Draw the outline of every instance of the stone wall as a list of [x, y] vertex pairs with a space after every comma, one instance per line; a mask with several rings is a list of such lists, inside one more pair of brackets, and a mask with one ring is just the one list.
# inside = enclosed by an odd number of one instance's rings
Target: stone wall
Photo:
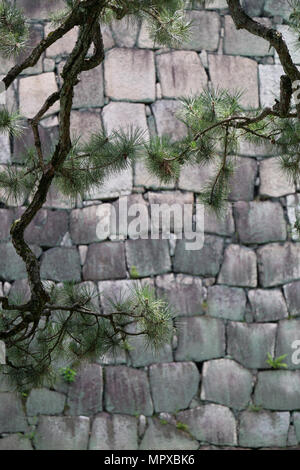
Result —
[[[185, 251], [183, 241], [153, 240], [135, 240], [115, 241], [113, 232], [103, 241], [96, 236], [96, 227], [101, 217], [108, 220], [112, 206], [127, 195], [129, 203], [195, 203], [211, 169], [186, 166], [176, 186], [163, 186], [149, 175], [141, 163], [80, 200], [70, 202], [52, 189], [44, 207], [26, 233], [27, 240], [34, 246], [40, 258], [43, 278], [58, 282], [71, 279], [92, 283], [98, 288], [100, 306], [106, 311], [105, 294], [121, 290], [125, 293], [134, 281], [129, 277], [131, 268], [155, 287], [159, 295], [166, 294], [176, 309], [180, 326], [176, 335], [157, 357], [144, 350], [142, 344], [136, 340], [129, 357], [104, 358], [79, 370], [74, 384], [58, 383], [53, 390], [35, 389], [22, 398], [11, 392], [4, 379], [0, 377], [0, 449], [188, 449], [296, 447], [300, 445], [300, 366], [292, 362], [292, 342], [300, 338], [300, 244], [293, 227], [300, 196], [295, 185], [282, 175], [272, 150], [242, 144], [237, 162], [238, 168], [233, 179], [226, 217], [222, 222], [205, 213], [205, 242], [202, 251]], [[103, 29], [106, 52], [105, 65], [83, 74], [75, 94], [71, 129], [84, 138], [104, 124], [109, 130], [130, 124], [138, 125], [151, 134], [169, 134], [174, 138], [183, 136], [187, 130], [176, 118], [178, 96], [200, 92], [207, 83], [232, 89], [245, 88], [244, 105], [272, 105], [279, 88], [279, 79], [282, 69], [274, 52], [264, 41], [234, 28], [224, 0], [216, 0], [209, 9], [188, 12], [195, 25], [191, 41], [179, 50], [158, 49], [150, 40], [144, 25], [119, 23]], [[58, 90], [62, 66], [75, 41], [77, 32], [73, 31], [53, 45], [32, 69], [26, 71], [7, 93], [7, 104], [19, 106], [26, 117], [32, 117], [50, 91]], [[27, 291], [24, 266], [13, 250], [9, 237], [9, 227], [21, 210], [11, 200], [9, 208], [2, 198], [0, 232], [0, 268], [1, 290], [10, 295], [21, 289]], [[275, 23], [292, 48], [294, 39], [285, 24], [287, 0], [247, 0], [248, 12], [268, 24]], [[45, 0], [17, 0], [31, 19], [31, 46], [49, 32], [49, 2]], [[31, 132], [26, 128], [23, 137], [12, 141], [0, 135], [0, 165], [18, 164], [25, 145], [32, 145]], [[42, 123], [41, 134], [45, 151], [50, 151], [57, 134], [57, 106]], [[287, 369], [273, 370], [266, 362], [268, 352], [274, 357], [286, 354]], [[5, 74], [11, 64], [1, 61], [0, 73]], [[300, 52], [292, 50], [295, 61], [300, 64]], [[57, 7], [62, 3], [58, 0], [50, 3]]]

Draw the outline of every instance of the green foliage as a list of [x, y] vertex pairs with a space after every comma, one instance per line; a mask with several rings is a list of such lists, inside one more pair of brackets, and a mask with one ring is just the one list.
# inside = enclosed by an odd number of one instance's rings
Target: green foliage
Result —
[[132, 265], [130, 269], [130, 276], [132, 279], [136, 279], [140, 277], [139, 273], [136, 266]]
[[8, 133], [13, 136], [18, 138], [21, 134], [23, 129], [20, 122], [21, 120], [21, 116], [18, 111], [11, 111], [11, 112], [4, 106], [5, 107], [0, 107], [0, 133]]
[[282, 361], [287, 357], [287, 354], [285, 354], [276, 358], [273, 358], [271, 354], [269, 353], [267, 354], [268, 358], [266, 361], [272, 368], [273, 369], [287, 368], [287, 364]]
[[248, 411], [255, 412], [260, 412], [262, 410], [262, 406], [260, 405], [250, 404], [252, 405], [249, 405], [248, 409], [250, 410]]
[[179, 421], [176, 422], [176, 427], [177, 429], [185, 432], [189, 432], [189, 428], [187, 424], [186, 426], [186, 424]]
[[15, 7], [7, 0], [0, 1], [0, 54], [6, 57], [8, 57], [19, 54], [25, 47], [28, 39], [28, 27], [25, 22], [25, 19], [21, 11]]
[[60, 373], [63, 378], [65, 382], [69, 383], [73, 383], [75, 380], [77, 373], [75, 370], [70, 367], [60, 368]]

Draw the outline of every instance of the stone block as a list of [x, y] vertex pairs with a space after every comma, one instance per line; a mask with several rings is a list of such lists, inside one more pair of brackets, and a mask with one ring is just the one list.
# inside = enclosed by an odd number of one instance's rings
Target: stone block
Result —
[[140, 277], [144, 277], [164, 273], [171, 271], [171, 263], [169, 251], [169, 245], [168, 240], [153, 240], [151, 239], [147, 240], [140, 239], [136, 240], [126, 240], [126, 252], [129, 269], [133, 266], [135, 266]]
[[103, 242], [101, 243], [94, 243], [89, 246], [86, 261], [83, 268], [83, 276], [84, 280], [100, 280], [126, 278], [125, 251], [123, 242]]
[[124, 415], [112, 415], [105, 413], [101, 413], [96, 416], [93, 422], [89, 446], [89, 450], [116, 450], [120, 451], [137, 450], [138, 446], [137, 418]]
[[70, 248], [58, 247], [47, 250], [43, 255], [41, 263], [41, 275], [43, 279], [51, 280], [59, 282], [62, 281], [81, 281], [81, 272], [80, 259], [79, 254], [76, 248]]
[[47, 415], [55, 415], [62, 414], [64, 410], [66, 398], [64, 394], [49, 390], [45, 388], [41, 388], [39, 389], [32, 389], [28, 397], [26, 405], [27, 416]]
[[66, 211], [53, 211], [42, 209], [38, 213], [25, 231], [25, 239], [28, 243], [46, 247], [56, 246], [61, 244], [64, 236], [68, 230], [68, 215]]
[[[74, 27], [61, 38], [52, 44], [46, 51], [46, 56], [49, 57], [64, 56], [68, 56], [72, 51], [76, 43], [78, 35], [78, 27]], [[45, 25], [45, 37], [49, 35], [55, 29], [50, 22]]]
[[166, 135], [171, 137], [174, 141], [183, 139], [187, 133], [187, 129], [184, 123], [181, 122], [177, 117], [181, 107], [177, 101], [173, 100], [157, 100], [152, 106], [152, 111], [154, 115], [155, 119], [157, 134], [160, 136]]
[[232, 244], [227, 247], [225, 251], [223, 264], [222, 265], [218, 279], [218, 283], [232, 286], [247, 287], [256, 287], [257, 283], [257, 270], [256, 255], [254, 251], [242, 246]]
[[[237, 29], [230, 15], [225, 15], [225, 31], [224, 50], [225, 54], [241, 56], [256, 56], [254, 57], [262, 56], [262, 57], [274, 54], [273, 50], [269, 48], [269, 42], [264, 39], [254, 35], [245, 30], [237, 30]], [[270, 27], [272, 26], [270, 19], [266, 18], [252, 18], [257, 21], [265, 26]]]
[[102, 366], [95, 364], [83, 364], [78, 371], [74, 382], [70, 385], [68, 393], [68, 415], [75, 415], [91, 416], [103, 410], [102, 409], [103, 379], [102, 374]]
[[21, 400], [15, 393], [4, 392], [0, 394], [0, 434], [5, 433], [27, 432], [28, 427]]
[[218, 47], [221, 26], [219, 13], [215, 12], [191, 10], [186, 12], [185, 18], [187, 22], [191, 22], [189, 39], [182, 44], [179, 48], [190, 50], [199, 51], [203, 50], [210, 51], [216, 51]]
[[295, 185], [291, 183], [285, 173], [284, 174], [280, 167], [280, 162], [278, 158], [275, 157], [264, 160], [260, 163], [260, 193], [262, 196], [273, 197], [279, 197], [287, 195], [295, 192]]
[[289, 371], [273, 370], [269, 371], [259, 372], [254, 395], [254, 401], [256, 405], [261, 406], [266, 409], [282, 411], [296, 410], [300, 408], [300, 396], [299, 392], [300, 382], [300, 371]]
[[250, 158], [240, 157], [236, 157], [236, 163], [235, 170], [233, 174], [230, 179], [229, 184], [230, 190], [228, 198], [231, 201], [250, 201], [254, 199], [254, 191], [257, 174], [257, 162]]
[[208, 288], [207, 303], [207, 314], [214, 317], [236, 321], [243, 321], [244, 319], [246, 307], [246, 295], [243, 289], [239, 288], [217, 285], [215, 285]]
[[[295, 351], [293, 345], [295, 341], [300, 341], [300, 320], [292, 319], [284, 320], [279, 322], [278, 332], [276, 346], [276, 357], [286, 355], [286, 356], [283, 360], [284, 363], [287, 364], [288, 369], [300, 369], [300, 364], [295, 364], [293, 358], [293, 354]], [[298, 349], [299, 349], [300, 344], [299, 342]]]
[[88, 244], [107, 239], [111, 233], [110, 221], [111, 223], [111, 204], [101, 204], [99, 205], [94, 205], [81, 209], [76, 209], [71, 212], [70, 223], [70, 232], [72, 240], [77, 244]]
[[300, 279], [300, 243], [294, 243], [288, 242], [283, 245], [273, 243], [260, 248], [257, 253], [258, 259], [259, 276], [261, 285], [264, 287], [270, 287], [291, 282], [292, 281]]
[[300, 311], [300, 281], [298, 281], [286, 285], [285, 287], [284, 285], [284, 292], [287, 303], [289, 314], [292, 316], [298, 316]]
[[49, 416], [40, 416], [34, 440], [35, 448], [38, 450], [87, 450], [89, 435], [90, 421], [88, 417], [82, 416], [77, 417]]
[[145, 433], [140, 445], [140, 450], [172, 450], [170, 451], [179, 450], [195, 450], [199, 448], [199, 444], [196, 440], [191, 438], [188, 433], [178, 429], [173, 425], [168, 423], [163, 424], [156, 418], [150, 418], [148, 421], [148, 426]]
[[276, 412], [258, 411], [260, 412], [243, 411], [240, 416], [239, 439], [239, 446], [255, 448], [268, 447], [286, 447], [290, 419], [289, 417], [289, 413], [285, 412], [280, 413]]
[[280, 320], [288, 316], [287, 307], [283, 296], [281, 290], [277, 289], [272, 289], [267, 290], [263, 289], [259, 289], [255, 290], [249, 290], [248, 296], [255, 321], [259, 322], [263, 322], [274, 321]]
[[[33, 118], [41, 108], [48, 97], [53, 93], [58, 91], [54, 72], [48, 72], [40, 75], [37, 75], [20, 78], [19, 85], [20, 109], [21, 113], [28, 118]], [[49, 110], [46, 114], [56, 113], [59, 109], [59, 104], [57, 101]]]
[[11, 434], [1, 438], [0, 441], [0, 451], [16, 451], [33, 450], [33, 448], [29, 438], [26, 437], [21, 434], [17, 433], [18, 434]]

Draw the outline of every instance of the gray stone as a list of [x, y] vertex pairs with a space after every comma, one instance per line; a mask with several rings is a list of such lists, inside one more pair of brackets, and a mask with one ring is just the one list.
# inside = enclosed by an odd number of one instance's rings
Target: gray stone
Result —
[[288, 316], [288, 313], [285, 301], [281, 291], [278, 289], [267, 290], [262, 289], [252, 290], [248, 291], [248, 296], [253, 314], [256, 322], [264, 322], [280, 320]]
[[246, 369], [232, 360], [228, 359], [219, 359], [207, 362], [203, 365], [201, 399], [211, 401], [222, 404], [231, 408], [239, 410], [245, 409], [249, 403], [253, 385], [253, 378], [251, 373]]
[[265, 64], [259, 64], [258, 68], [259, 72], [260, 94], [260, 102], [262, 107], [272, 107], [275, 103], [275, 99], [279, 99], [280, 95], [280, 78], [284, 73], [282, 65], [276, 64], [277, 65]]
[[230, 201], [250, 201], [254, 199], [254, 191], [255, 183], [257, 175], [257, 162], [250, 158], [240, 157], [236, 157], [236, 164], [234, 174], [231, 176], [229, 184], [230, 188], [229, 196], [228, 197]]
[[1, 220], [0, 231], [0, 240], [1, 242], [8, 241], [10, 238], [10, 229], [14, 219], [14, 214], [13, 210], [9, 209], [0, 209], [0, 216]]
[[76, 205], [77, 198], [70, 198], [62, 194], [60, 190], [54, 185], [56, 184], [52, 184], [49, 191], [48, 192], [46, 201], [44, 205], [45, 208], [51, 208], [67, 209], [74, 208]]
[[112, 415], [105, 413], [101, 413], [96, 416], [93, 422], [91, 435], [89, 445], [89, 450], [116, 450], [120, 451], [125, 450], [138, 450], [137, 418], [124, 415]]
[[68, 393], [68, 415], [78, 415], [91, 416], [101, 411], [102, 411], [103, 378], [102, 375], [102, 366], [95, 364], [85, 364], [78, 370], [74, 382], [70, 385]]
[[300, 281], [296, 282], [294, 282], [284, 286], [284, 293], [286, 298], [289, 314], [293, 316], [298, 316], [300, 312]]
[[245, 411], [241, 413], [239, 431], [239, 445], [246, 447], [258, 448], [261, 447], [286, 447], [290, 419], [289, 417], [289, 413], [285, 412], [280, 413], [261, 411], [257, 412]]
[[191, 362], [177, 363], [171, 363], [157, 364], [150, 366], [149, 372], [150, 384], [155, 412], [168, 412], [173, 413], [188, 407], [191, 401], [198, 391], [199, 381], [200, 378], [198, 370], [195, 364]]
[[300, 279], [300, 243], [292, 243], [288, 242], [283, 245], [275, 244], [277, 243], [270, 244], [260, 248], [257, 253], [260, 280], [262, 287], [270, 287]]
[[266, 409], [277, 410], [294, 410], [300, 408], [300, 396], [299, 392], [300, 384], [300, 371], [281, 371], [273, 370], [271, 371], [259, 372], [258, 375], [257, 384], [255, 388], [254, 399], [255, 404], [261, 406]]
[[233, 413], [227, 408], [221, 405], [211, 404], [205, 405], [181, 412], [177, 416], [179, 421], [187, 425], [190, 432], [198, 441], [202, 441], [218, 445], [224, 445], [233, 446], [237, 445], [237, 435], [236, 422]]
[[265, 12], [271, 16], [282, 16], [284, 19], [288, 20], [289, 16], [291, 12], [291, 8], [289, 4], [284, 0], [266, 0], [265, 3], [264, 8]]
[[115, 102], [111, 102], [106, 106], [105, 106], [102, 113], [104, 126], [107, 130], [108, 134], [110, 134], [115, 130], [119, 130], [121, 129], [125, 131], [129, 129], [130, 126], [139, 128], [145, 132], [144, 136], [147, 137], [148, 133], [148, 129], [147, 125], [145, 105], [140, 103]]
[[178, 184], [179, 189], [183, 190], [192, 191], [197, 193], [201, 193], [205, 186], [208, 182], [216, 173], [216, 166], [213, 164], [207, 164], [202, 166], [198, 165], [184, 165], [181, 171]]
[[[245, 30], [237, 30], [237, 29], [230, 15], [225, 15], [225, 31], [224, 50], [225, 54], [239, 55], [246, 56], [263, 56], [273, 55], [273, 51], [270, 48], [269, 42], [264, 39], [254, 35]], [[252, 18], [256, 21], [263, 24], [264, 26], [271, 27], [272, 25], [271, 21], [267, 18]]]
[[34, 440], [35, 448], [38, 450], [87, 450], [89, 435], [90, 421], [88, 417], [81, 416], [77, 417], [68, 417], [40, 416]]
[[236, 217], [236, 226], [240, 241], [245, 244], [258, 243], [263, 243], [275, 241], [285, 241], [287, 236], [286, 225], [283, 209], [280, 203], [267, 201], [260, 201], [248, 202], [240, 201], [235, 204], [234, 209]]
[[[28, 118], [33, 118], [43, 105], [49, 95], [58, 91], [57, 85], [54, 72], [48, 72], [46, 73], [20, 78], [19, 90], [20, 102], [20, 112]], [[47, 114], [55, 113], [60, 109], [57, 101], [49, 110]]]
[[[69, 55], [72, 51], [76, 43], [78, 36], [78, 27], [76, 26], [73, 28], [47, 48], [46, 53], [46, 57], [64, 56], [65, 57]], [[55, 30], [55, 27], [50, 23], [45, 24], [45, 36], [47, 36]]]
[[53, 13], [57, 10], [63, 9], [65, 6], [64, 0], [52, 0], [50, 5], [45, 5], [43, 0], [26, 0], [26, 2], [23, 0], [17, 0], [16, 3], [17, 6], [22, 8], [23, 11], [26, 16], [31, 19], [49, 19], [49, 15]]
[[68, 229], [68, 214], [64, 211], [52, 211], [41, 209], [30, 224], [25, 231], [25, 240], [29, 243], [47, 247], [55, 246], [60, 245], [64, 236]]
[[12, 244], [10, 243], [0, 243], [0, 257], [1, 261], [0, 274], [0, 278], [7, 281], [13, 280], [22, 279], [26, 277], [26, 272], [25, 265], [23, 261], [17, 254]]
[[236, 321], [240, 321], [244, 320], [245, 313], [246, 307], [246, 296], [244, 290], [240, 288], [231, 287], [218, 285], [215, 285], [208, 288], [207, 305], [207, 314], [214, 317]]
[[293, 195], [288, 195], [286, 199], [287, 211], [288, 218], [290, 226], [289, 228], [291, 235], [292, 240], [299, 241], [300, 241], [300, 235], [297, 230], [295, 225], [296, 225], [297, 218], [299, 213], [300, 213], [300, 194], [298, 193]]
[[198, 442], [190, 437], [188, 433], [177, 429], [174, 425], [168, 423], [162, 424], [159, 420], [155, 418], [149, 420], [147, 429], [140, 445], [140, 450], [196, 450], [200, 444]]
[[173, 182], [164, 183], [157, 177], [150, 173], [143, 159], [140, 159], [135, 162], [134, 169], [134, 185], [138, 187], [143, 185], [145, 188], [158, 189], [164, 189], [162, 188], [170, 189], [175, 188], [175, 183]]
[[149, 416], [153, 414], [153, 406], [150, 391], [149, 383], [147, 375], [145, 371], [122, 366], [108, 366], [105, 370], [105, 410], [111, 413], [122, 413], [131, 415], [142, 414]]
[[119, 47], [126, 47], [130, 48], [135, 46], [139, 29], [139, 24], [138, 20], [134, 17], [130, 15], [126, 15], [126, 17], [120, 20], [112, 20], [111, 25], [112, 33], [115, 40], [116, 45]]
[[257, 276], [256, 255], [254, 251], [242, 246], [231, 244], [226, 248], [223, 262], [218, 279], [218, 283], [222, 284], [226, 284], [234, 286], [247, 287], [256, 287], [257, 283]]
[[168, 240], [147, 240], [140, 239], [136, 240], [126, 240], [126, 252], [129, 269], [133, 266], [135, 266], [140, 277], [150, 276], [156, 274], [162, 274], [171, 271], [171, 264]]
[[178, 346], [175, 353], [175, 359], [178, 361], [187, 361], [192, 360], [197, 362], [201, 362], [205, 360], [222, 357], [225, 353], [225, 329], [224, 324], [221, 320], [205, 316], [199, 317], [190, 317], [186, 318], [180, 317], [178, 323]]
[[100, 113], [96, 110], [92, 112], [90, 111], [75, 111], [71, 111], [70, 134], [73, 141], [79, 138], [81, 143], [89, 141], [93, 133], [98, 133], [102, 128]]
[[236, 322], [229, 322], [227, 329], [227, 353], [238, 362], [249, 369], [264, 369], [268, 368], [268, 364], [266, 362], [269, 353], [274, 356], [276, 334], [277, 330], [277, 325], [272, 323], [256, 324], [248, 324]]
[[81, 281], [81, 273], [80, 260], [78, 252], [76, 248], [66, 248], [58, 247], [47, 250], [43, 255], [41, 266], [41, 275], [43, 279], [58, 281]]
[[177, 101], [173, 100], [158, 100], [152, 105], [152, 109], [155, 119], [157, 133], [159, 136], [166, 135], [170, 136], [174, 141], [182, 139], [187, 135], [187, 129], [184, 123], [181, 122], [177, 117], [181, 107]]
[[[295, 64], [300, 64], [300, 57], [299, 50], [297, 45], [298, 39], [297, 33], [288, 25], [277, 25], [277, 30], [281, 33], [284, 40], [285, 41], [290, 53], [292, 59]], [[277, 52], [275, 50], [275, 63], [276, 63], [280, 64], [280, 60]]]
[[1, 134], [0, 137], [0, 146], [1, 144], [0, 151], [0, 163], [9, 163], [11, 160], [10, 143], [8, 134]]
[[95, 68], [88, 71], [82, 72], [79, 76], [80, 81], [75, 88], [74, 95], [73, 108], [85, 108], [102, 107], [104, 104], [104, 95], [103, 72], [103, 68], [101, 64]]
[[243, 0], [242, 3], [242, 5], [245, 10], [249, 16], [253, 17], [261, 15], [263, 10], [265, 0]]
[[73, 241], [77, 244], [89, 244], [94, 242], [101, 241], [109, 237], [111, 233], [111, 204], [101, 204], [99, 205], [94, 205], [81, 209], [76, 209], [71, 212], [70, 223], [70, 233]]
[[211, 55], [208, 56], [209, 62], [209, 70], [212, 83], [215, 88], [219, 87], [227, 89], [230, 91], [234, 92], [238, 89], [243, 88], [244, 92], [240, 101], [243, 106], [248, 107], [253, 107], [257, 108], [259, 105], [258, 86], [257, 63], [253, 60], [243, 57], [238, 57], [226, 55]]
[[275, 158], [264, 159], [260, 164], [260, 193], [262, 196], [273, 197], [279, 197], [287, 195], [295, 192], [295, 185], [291, 183], [286, 174], [281, 170], [280, 166], [280, 162], [278, 158], [274, 157]]
[[204, 241], [204, 247], [200, 250], [186, 250], [186, 240], [178, 240], [176, 244], [174, 263], [174, 272], [179, 272], [193, 275], [214, 276], [218, 273], [222, 259], [223, 247], [223, 239], [212, 235], [206, 235]]
[[27, 416], [48, 415], [57, 415], [63, 413], [66, 399], [65, 395], [60, 393], [43, 388], [39, 389], [33, 389], [30, 393], [26, 403]]
[[[155, 101], [155, 71], [154, 56], [152, 51], [135, 49], [115, 48], [108, 52], [106, 56], [105, 67], [105, 92], [107, 96], [115, 100], [128, 100], [138, 102], [151, 102]], [[120, 70], [122, 70], [122, 74], [119, 74]]]
[[0, 393], [0, 433], [7, 433], [26, 432], [28, 428], [27, 423], [23, 409], [21, 400], [17, 394], [8, 392]]
[[[147, 338], [143, 335], [139, 336], [131, 336], [128, 341], [132, 349], [131, 349], [129, 353], [131, 364], [134, 367], [142, 367], [147, 366], [151, 364], [167, 362], [172, 362], [173, 360], [172, 346], [168, 343], [160, 347], [159, 350], [155, 350], [147, 345]], [[133, 332], [137, 332], [137, 328], [132, 328], [131, 331]]]
[[136, 280], [122, 279], [124, 280], [116, 280], [114, 281], [110, 280], [100, 281], [98, 284], [102, 309], [105, 314], [112, 313], [113, 308], [110, 301], [118, 302], [125, 301], [134, 293], [134, 288], [138, 285]]
[[83, 268], [83, 278], [86, 280], [99, 280], [125, 278], [126, 277], [125, 254], [124, 244], [121, 242], [103, 242], [101, 243], [96, 243], [89, 245], [86, 261]]
[[[300, 364], [295, 364], [293, 360], [293, 353], [296, 351], [293, 347], [293, 343], [300, 340], [300, 320], [290, 319], [288, 320], [284, 320], [279, 322], [278, 332], [276, 346], [276, 356], [286, 355], [283, 361], [289, 369], [300, 369]], [[299, 351], [300, 342], [298, 345], [298, 349]]]
[[300, 440], [300, 412], [297, 412], [293, 414], [294, 420], [294, 424], [296, 435], [299, 444]]
[[205, 207], [204, 212], [204, 227], [205, 233], [210, 233], [227, 236], [232, 236], [235, 230], [231, 204], [227, 204], [225, 211], [221, 215], [220, 217], [216, 215], [216, 213], [212, 211]]
[[221, 27], [219, 14], [215, 12], [199, 11], [193, 10], [186, 12], [185, 19], [191, 23], [190, 30], [190, 35], [188, 41], [183, 42], [183, 44], [179, 48], [199, 51], [203, 50], [210, 51], [216, 51], [218, 47], [219, 43], [220, 27]]
[[23, 435], [19, 434], [12, 434], [7, 436], [0, 439], [0, 451], [14, 451], [29, 450], [33, 450], [32, 444], [31, 443], [29, 439]]
[[157, 276], [156, 281], [157, 293], [158, 297], [166, 297], [174, 313], [181, 316], [193, 316], [205, 313], [205, 305], [206, 289], [202, 286], [202, 282], [200, 278], [178, 274], [175, 278], [174, 274], [168, 274], [163, 276]]
[[165, 98], [178, 98], [183, 96], [199, 94], [207, 84], [207, 75], [199, 57], [196, 52], [190, 51], [173, 51], [158, 55], [156, 59], [159, 79], [162, 90], [162, 96]]

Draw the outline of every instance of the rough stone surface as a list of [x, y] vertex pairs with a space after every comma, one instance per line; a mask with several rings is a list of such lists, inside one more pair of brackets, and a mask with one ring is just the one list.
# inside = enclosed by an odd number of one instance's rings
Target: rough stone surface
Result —
[[[230, 359], [219, 359], [207, 362], [203, 366], [201, 399], [211, 401], [225, 405], [238, 410], [245, 409], [248, 405], [252, 391], [253, 381], [252, 374], [245, 368]], [[218, 387], [214, 387], [216, 382], [218, 383]]]
[[186, 362], [182, 363], [173, 363], [157, 364], [150, 366], [149, 373], [151, 392], [152, 390], [153, 403], [155, 412], [168, 412], [173, 413], [178, 411], [178, 410], [187, 408], [195, 395], [197, 394], [199, 382], [199, 373], [195, 364], [191, 362]]
[[60, 211], [51, 211], [41, 209], [26, 230], [25, 233], [25, 240], [29, 243], [47, 247], [51, 247], [55, 246], [60, 245], [64, 236], [68, 230], [68, 216], [66, 212]]
[[284, 291], [287, 303], [289, 314], [293, 316], [297, 316], [299, 315], [300, 307], [300, 281], [292, 283], [291, 283], [284, 286]]
[[87, 71], [83, 72], [79, 75], [80, 83], [75, 87], [74, 95], [73, 108], [87, 108], [102, 107], [104, 104], [104, 90], [103, 75], [103, 71], [102, 64], [94, 69]]
[[117, 279], [126, 277], [125, 254], [124, 244], [121, 242], [104, 242], [102, 243], [94, 243], [89, 246], [86, 261], [83, 268], [83, 276], [84, 280], [94, 280]]
[[260, 243], [264, 243], [274, 241], [282, 241], [286, 240], [287, 234], [283, 208], [279, 203], [273, 203], [269, 201], [253, 202], [248, 202], [241, 201], [236, 203], [234, 207], [236, 216], [237, 230], [239, 234], [240, 241], [245, 244]]
[[21, 434], [11, 434], [4, 437], [3, 436], [0, 440], [0, 451], [16, 451], [29, 450], [33, 450], [32, 444], [31, 443], [29, 439]]
[[275, 410], [291, 410], [300, 408], [300, 397], [299, 393], [300, 381], [300, 371], [281, 371], [273, 370], [271, 371], [259, 372], [258, 377], [257, 384], [255, 388], [254, 398], [255, 404], [261, 406], [266, 409]]
[[207, 314], [213, 317], [237, 321], [242, 321], [244, 320], [246, 305], [246, 296], [243, 289], [239, 288], [223, 286], [219, 285], [215, 285], [208, 288], [207, 305]]
[[[58, 91], [54, 72], [49, 72], [44, 74], [25, 77], [20, 79], [19, 89], [20, 97], [20, 112], [28, 118], [33, 118], [42, 106], [49, 95]], [[48, 114], [56, 112], [59, 110], [59, 106], [57, 102], [49, 109]]]
[[174, 51], [172, 52], [164, 53], [157, 56], [156, 61], [157, 59], [158, 74], [162, 90], [162, 94], [164, 98], [177, 98], [190, 95], [199, 94], [207, 84], [207, 76], [204, 68], [201, 63], [200, 59], [196, 53], [191, 51]]
[[133, 266], [135, 266], [140, 277], [150, 276], [156, 274], [162, 274], [171, 270], [171, 262], [169, 252], [169, 247], [168, 240], [145, 240], [140, 239], [136, 240], [126, 240], [126, 252], [129, 269]]
[[[256, 107], [259, 105], [258, 90], [257, 63], [253, 60], [246, 58], [231, 56], [213, 55], [209, 55], [209, 67], [212, 84], [215, 88], [219, 87], [234, 91], [243, 87], [244, 93], [241, 99], [241, 103], [245, 106]], [[242, 85], [247, 83], [246, 87]]]
[[262, 196], [275, 197], [280, 197], [285, 195], [290, 194], [295, 192], [295, 186], [291, 183], [287, 177], [282, 171], [279, 165], [279, 158], [271, 158], [265, 160], [260, 163], [260, 193]]
[[[295, 348], [293, 346], [294, 342], [299, 341], [300, 337], [299, 333], [300, 331], [300, 320], [292, 319], [280, 321], [279, 323], [276, 347], [276, 356], [286, 355], [283, 362], [286, 364], [289, 369], [300, 369], [300, 364], [295, 364], [293, 360], [293, 353], [295, 352]], [[300, 346], [300, 341], [298, 344], [298, 351]]]
[[144, 436], [140, 445], [140, 450], [196, 450], [199, 446], [198, 442], [190, 437], [188, 433], [177, 429], [174, 425], [167, 423], [163, 424], [156, 418], [152, 418], [154, 419], [149, 419], [147, 428]]
[[211, 359], [222, 357], [225, 352], [225, 330], [224, 323], [219, 319], [203, 316], [199, 317], [194, 317], [184, 318], [180, 317], [178, 325], [178, 346], [175, 353], [175, 359], [178, 361], [193, 361], [200, 362]]
[[286, 447], [289, 424], [289, 413], [285, 412], [279, 413], [274, 413], [263, 411], [255, 412], [245, 411], [241, 413], [239, 432], [239, 443], [241, 446], [257, 448], [264, 447]]
[[300, 244], [295, 244], [288, 242], [283, 245], [275, 244], [277, 243], [266, 245], [258, 250], [258, 264], [260, 281], [263, 287], [270, 287], [290, 282], [294, 280], [300, 279]]
[[74, 417], [62, 417], [40, 416], [35, 436], [34, 437], [35, 448], [38, 450], [87, 450], [89, 434], [89, 418], [84, 416]]
[[203, 406], [184, 411], [178, 414], [178, 420], [187, 425], [190, 432], [197, 440], [207, 442], [212, 444], [233, 446], [237, 445], [237, 435], [236, 422], [233, 413], [227, 408], [221, 405], [212, 404], [208, 404]]
[[77, 244], [89, 244], [95, 242], [104, 240], [108, 238], [111, 232], [110, 222], [111, 222], [111, 204], [101, 204], [99, 205], [94, 205], [81, 209], [76, 209], [72, 211], [70, 221], [70, 232], [73, 242]]
[[204, 229], [206, 233], [210, 233], [227, 236], [232, 236], [234, 232], [235, 227], [234, 225], [234, 221], [232, 213], [232, 208], [229, 203], [226, 210], [220, 219], [214, 212], [213, 212], [206, 208], [204, 210]]
[[26, 432], [28, 427], [27, 423], [20, 398], [14, 393], [7, 393], [3, 392], [5, 393], [0, 393], [0, 433], [5, 433]]
[[242, 246], [232, 244], [225, 249], [224, 261], [222, 265], [218, 280], [219, 284], [226, 284], [234, 286], [247, 287], [255, 287], [257, 284], [257, 279], [256, 256], [254, 251]]
[[58, 247], [47, 250], [43, 256], [41, 264], [41, 275], [43, 279], [47, 279], [55, 281], [64, 281], [70, 280], [79, 281], [81, 280], [80, 271], [80, 260], [78, 252], [76, 248], [66, 248]]
[[101, 413], [96, 416], [93, 423], [89, 445], [89, 450], [116, 450], [120, 451], [125, 450], [137, 450], [138, 448], [137, 418], [124, 415], [112, 415], [105, 413]]
[[64, 410], [66, 398], [63, 394], [43, 388], [39, 389], [33, 389], [30, 393], [26, 403], [27, 416], [48, 415], [55, 415], [62, 414]]
[[248, 296], [254, 317], [256, 322], [274, 321], [282, 319], [288, 316], [287, 308], [282, 292], [278, 289], [266, 290], [260, 289], [255, 290], [251, 290], [248, 292]]
[[142, 370], [135, 369], [122, 366], [118, 366], [112, 367], [110, 366], [106, 368], [105, 375], [105, 410], [111, 413], [122, 413], [131, 415], [142, 414], [146, 416], [151, 416], [153, 412], [153, 406], [150, 391], [149, 383], [146, 372]]
[[77, 373], [74, 381], [69, 388], [67, 405], [68, 403], [68, 415], [75, 415], [91, 416], [101, 411], [102, 411], [103, 378], [102, 373], [102, 367], [96, 364], [88, 364], [81, 367], [81, 368]]
[[177, 115], [180, 111], [180, 105], [177, 101], [173, 100], [158, 100], [152, 105], [152, 109], [155, 119], [156, 126], [157, 132], [159, 136], [165, 135], [169, 135], [173, 140], [179, 140], [185, 137], [187, 133], [187, 129], [185, 125], [178, 119], [177, 120]]
[[[151, 102], [155, 101], [155, 68], [153, 52], [145, 50], [129, 49], [122, 48], [118, 49], [117, 48], [108, 52], [105, 64], [105, 89], [106, 95], [115, 100], [128, 100], [142, 102]], [[122, 75], [119, 74], [120, 70], [122, 70]]]
[[186, 244], [190, 243], [183, 240], [178, 240], [176, 245], [174, 263], [174, 271], [194, 275], [213, 276], [218, 273], [222, 258], [223, 244], [222, 238], [210, 235], [206, 235], [204, 241], [204, 247], [200, 250], [186, 250]]
[[[225, 33], [224, 50], [226, 54], [238, 55], [247, 56], [264, 56], [273, 55], [272, 49], [270, 49], [268, 41], [252, 34], [245, 30], [237, 30], [231, 16], [227, 15], [225, 17]], [[270, 27], [273, 25], [269, 19], [252, 18], [256, 21], [258, 21], [268, 27]]]
[[254, 369], [265, 369], [269, 367], [266, 361], [268, 357], [268, 353], [274, 356], [275, 346], [275, 341], [277, 329], [277, 325], [272, 323], [256, 324], [248, 324], [236, 322], [229, 322], [227, 329], [227, 336], [228, 344], [227, 353], [234, 359], [246, 367]]
[[203, 50], [210, 51], [216, 51], [218, 47], [219, 43], [220, 23], [220, 18], [219, 14], [215, 12], [211, 12], [191, 10], [186, 13], [186, 20], [191, 22], [191, 31], [190, 35], [189, 40], [183, 43], [181, 47], [184, 49], [187, 49], [199, 51]]
[[250, 201], [254, 199], [254, 194], [255, 184], [257, 173], [257, 162], [250, 158], [241, 157], [237, 157], [236, 160], [235, 170], [234, 173], [230, 179], [230, 184], [229, 201]]

